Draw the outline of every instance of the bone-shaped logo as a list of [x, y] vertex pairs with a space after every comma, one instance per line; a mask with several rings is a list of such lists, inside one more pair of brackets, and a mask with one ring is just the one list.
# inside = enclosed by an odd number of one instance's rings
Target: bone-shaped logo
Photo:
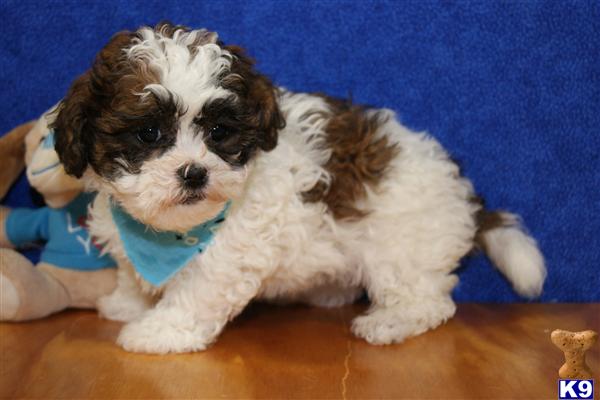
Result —
[[564, 352], [565, 358], [565, 362], [559, 370], [559, 376], [564, 379], [591, 379], [592, 373], [585, 361], [585, 353], [597, 340], [598, 334], [592, 330], [588, 330], [580, 332], [572, 332], [561, 330], [554, 330], [551, 334], [551, 341], [560, 349]]

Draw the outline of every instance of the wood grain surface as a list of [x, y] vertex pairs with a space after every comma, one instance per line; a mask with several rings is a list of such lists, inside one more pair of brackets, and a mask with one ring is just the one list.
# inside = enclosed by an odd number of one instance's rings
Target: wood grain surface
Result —
[[[152, 356], [127, 353], [114, 344], [120, 324], [99, 319], [94, 312], [70, 311], [35, 322], [0, 324], [0, 398], [309, 398], [313, 399], [334, 398], [515, 399], [557, 398], [557, 372], [563, 361], [563, 355], [550, 341], [550, 332], [557, 328], [574, 331], [589, 329], [600, 331], [600, 304], [546, 304], [490, 305], [460, 304], [456, 317], [440, 328], [398, 345], [372, 346], [352, 336], [348, 330], [351, 319], [366, 308], [363, 304], [328, 310], [298, 306], [254, 305], [227, 327], [217, 343], [205, 352], [183, 355]], [[600, 378], [600, 351], [598, 343], [588, 354], [588, 361], [596, 379]]]

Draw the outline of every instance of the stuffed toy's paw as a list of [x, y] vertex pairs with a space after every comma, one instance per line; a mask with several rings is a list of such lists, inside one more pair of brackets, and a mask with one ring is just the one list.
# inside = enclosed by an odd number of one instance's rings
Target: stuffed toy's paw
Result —
[[0, 272], [0, 321], [8, 321], [13, 319], [17, 313], [20, 303], [19, 294], [17, 289], [9, 278]]
[[[41, 318], [69, 307], [84, 308], [95, 308], [98, 298], [112, 292], [116, 284], [115, 262], [107, 256], [95, 245], [87, 229], [87, 211], [95, 195], [82, 192], [84, 182], [67, 175], [54, 148], [54, 132], [48, 127], [53, 115], [50, 110], [34, 122], [19, 126], [0, 138], [0, 159], [3, 167], [0, 171], [0, 200], [25, 166], [30, 185], [37, 190], [49, 207], [9, 209], [0, 205], [0, 321], [22, 321]], [[40, 254], [40, 261], [36, 266], [12, 248], [28, 248], [32, 243], [46, 242]]]
[[43, 317], [67, 307], [70, 302], [70, 297], [63, 285], [51, 276], [35, 267], [27, 258], [12, 249], [0, 249], [0, 321], [24, 321]]

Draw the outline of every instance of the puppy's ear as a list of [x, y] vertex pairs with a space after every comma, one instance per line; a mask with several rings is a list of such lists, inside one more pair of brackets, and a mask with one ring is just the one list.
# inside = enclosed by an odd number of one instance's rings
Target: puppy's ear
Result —
[[250, 97], [256, 101], [255, 105], [257, 112], [259, 128], [263, 135], [259, 143], [261, 149], [268, 151], [276, 148], [278, 137], [278, 130], [285, 128], [285, 120], [279, 108], [276, 94], [276, 90], [270, 80], [259, 74], [251, 87], [250, 93]]
[[56, 119], [50, 126], [55, 132], [55, 148], [67, 174], [80, 178], [88, 166], [91, 148], [94, 143], [94, 135], [98, 127], [92, 124], [90, 117], [97, 117], [99, 112], [103, 105], [110, 103], [115, 93], [115, 85], [123, 75], [122, 61], [125, 56], [124, 49], [130, 44], [134, 34], [128, 31], [116, 33], [97, 55], [91, 69], [75, 80], [65, 97], [54, 112]]
[[254, 70], [254, 61], [246, 55], [243, 49], [237, 46], [223, 46], [234, 56], [231, 69], [232, 74], [224, 79], [225, 86], [230, 85], [239, 90], [241, 88], [242, 96], [245, 97], [246, 104], [250, 109], [255, 117], [255, 125], [260, 134], [258, 140], [258, 144], [260, 148], [266, 151], [272, 150], [277, 145], [278, 131], [285, 127], [285, 120], [279, 108], [277, 98], [277, 90], [273, 85], [268, 78], [260, 74]]
[[67, 174], [80, 178], [86, 170], [88, 163], [88, 157], [85, 144], [85, 140], [86, 112], [85, 108], [91, 99], [90, 84], [90, 72], [88, 71], [75, 80], [66, 96], [59, 104], [54, 112], [55, 116], [55, 120], [50, 126], [55, 132], [55, 149], [63, 166]]

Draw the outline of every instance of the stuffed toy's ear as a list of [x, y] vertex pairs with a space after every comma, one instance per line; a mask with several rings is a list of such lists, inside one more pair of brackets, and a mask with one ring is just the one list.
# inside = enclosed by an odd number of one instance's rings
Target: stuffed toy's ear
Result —
[[56, 105], [40, 117], [34, 127], [30, 130], [25, 139], [26, 150], [25, 155], [26, 170], [28, 181], [32, 188], [43, 197], [45, 204], [52, 208], [60, 208], [65, 206], [73, 200], [83, 189], [83, 183], [74, 177], [67, 175], [55, 149], [55, 133], [48, 127], [55, 115]]
[[32, 121], [16, 127], [5, 135], [0, 138], [0, 199], [4, 198], [10, 188], [22, 171], [25, 165], [24, 161], [25, 151], [25, 138], [36, 122]]

